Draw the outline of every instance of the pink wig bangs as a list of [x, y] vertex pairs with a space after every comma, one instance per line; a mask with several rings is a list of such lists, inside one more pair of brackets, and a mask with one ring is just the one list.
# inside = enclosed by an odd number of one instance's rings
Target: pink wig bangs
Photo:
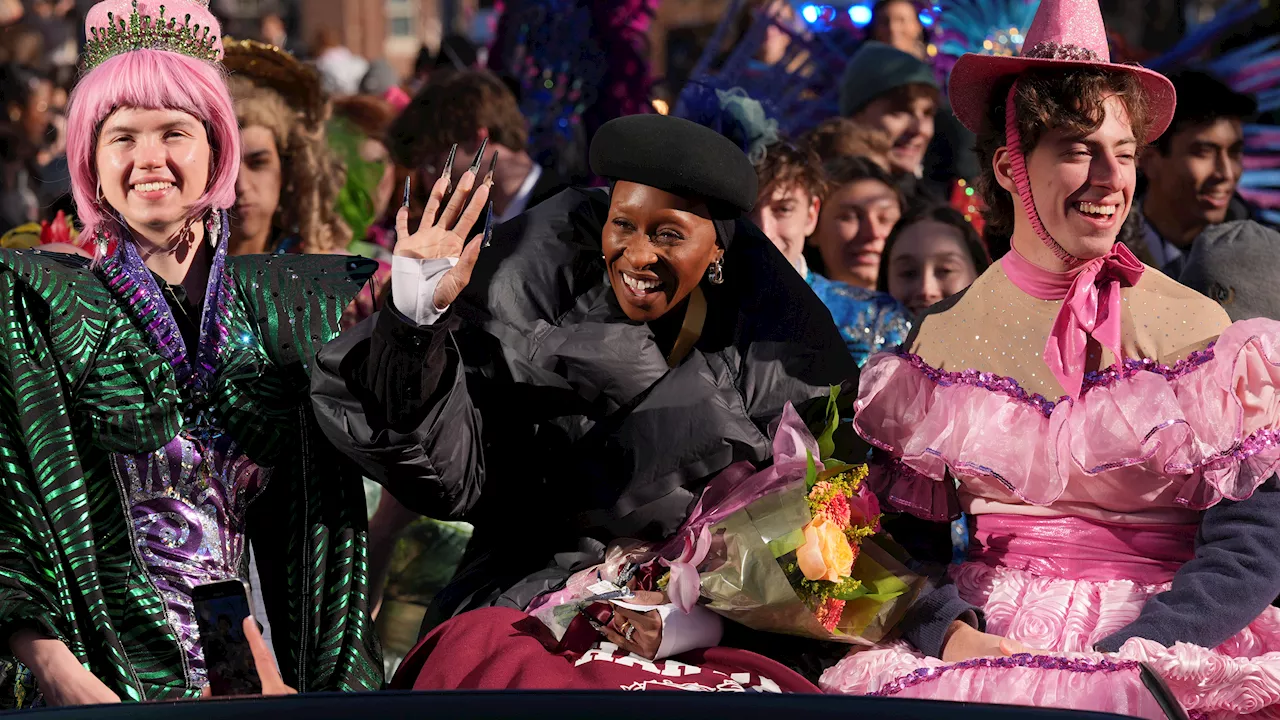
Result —
[[195, 216], [210, 208], [226, 209], [235, 203], [235, 185], [240, 162], [240, 136], [232, 102], [221, 69], [213, 64], [180, 54], [157, 50], [144, 49], [125, 52], [102, 63], [81, 78], [70, 97], [67, 136], [67, 155], [77, 213], [88, 237], [106, 217], [98, 201], [98, 179], [95, 156], [98, 132], [108, 116], [118, 108], [166, 109], [183, 111], [201, 120], [209, 131], [213, 156], [213, 166], [208, 187], [192, 209]]

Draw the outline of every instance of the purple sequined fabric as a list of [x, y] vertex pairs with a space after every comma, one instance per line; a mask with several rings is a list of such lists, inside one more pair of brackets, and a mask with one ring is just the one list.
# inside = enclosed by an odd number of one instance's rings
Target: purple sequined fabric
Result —
[[269, 473], [249, 460], [229, 437], [212, 425], [207, 398], [228, 333], [225, 320], [230, 300], [230, 282], [225, 265], [229, 230], [224, 213], [216, 212], [205, 222], [206, 236], [216, 244], [203, 303], [198, 347], [188, 349], [158, 284], [131, 241], [101, 243], [113, 249], [97, 267], [107, 286], [128, 307], [149, 338], [152, 346], [173, 368], [184, 399], [184, 428], [177, 437], [153, 453], [112, 456], [113, 469], [127, 494], [134, 545], [153, 585], [165, 603], [167, 618], [183, 648], [188, 679], [200, 686], [205, 683], [203, 656], [192, 611], [191, 592], [196, 585], [239, 577], [244, 547], [244, 513], [249, 497], [264, 484]]
[[133, 316], [141, 322], [154, 347], [173, 367], [182, 386], [194, 390], [196, 395], [203, 395], [215, 371], [218, 354], [228, 335], [224, 319], [230, 292], [225, 265], [230, 231], [225, 212], [219, 211], [211, 214], [205, 225], [206, 237], [217, 239], [204, 300], [200, 328], [200, 342], [194, 353], [187, 347], [155, 278], [131, 241], [110, 242], [110, 237], [99, 237], [99, 244], [113, 246], [113, 250], [97, 268], [107, 285], [132, 311]]
[[1082, 673], [1111, 673], [1125, 671], [1140, 672], [1140, 663], [1133, 661], [1116, 662], [1108, 660], [1095, 661], [1047, 656], [1034, 656], [1027, 654], [1019, 654], [1008, 657], [986, 657], [973, 659], [939, 667], [923, 667], [885, 685], [870, 695], [883, 697], [894, 695], [914, 686], [933, 681], [952, 671], [976, 668], [996, 669], [1025, 668]]
[[143, 455], [113, 455], [113, 468], [127, 490], [135, 546], [154, 586], [165, 602], [168, 619], [185, 652], [189, 678], [198, 684], [204, 685], [204, 665], [191, 603], [191, 591], [196, 585], [239, 577], [244, 547], [244, 513], [250, 498], [266, 483], [270, 473], [249, 460], [230, 437], [217, 433], [204, 442], [185, 431], [157, 451]]
[[1241, 462], [1258, 454], [1276, 447], [1280, 444], [1280, 430], [1264, 429], [1259, 429], [1248, 436], [1237, 446], [1222, 456], [1223, 459], [1228, 458], [1236, 462]]
[[[1049, 417], [1057, 405], [1070, 399], [1065, 395], [1053, 401], [1037, 393], [1031, 393], [1024, 389], [1013, 378], [972, 370], [957, 372], [947, 371], [934, 368], [917, 355], [900, 350], [899, 355], [937, 385], [947, 387], [954, 385], [969, 385], [1007, 396], [1036, 408], [1044, 417]], [[1122, 364], [1114, 365], [1104, 370], [1085, 373], [1081, 397], [1090, 390], [1100, 387], [1108, 388], [1141, 372], [1157, 373], [1172, 381], [1195, 370], [1213, 359], [1214, 351], [1212, 344], [1204, 350], [1195, 352], [1171, 366], [1160, 364], [1150, 359], [1127, 359]]]

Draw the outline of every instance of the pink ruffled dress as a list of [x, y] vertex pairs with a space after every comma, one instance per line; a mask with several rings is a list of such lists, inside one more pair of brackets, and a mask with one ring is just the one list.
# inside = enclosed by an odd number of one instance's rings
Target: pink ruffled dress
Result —
[[1089, 367], [1109, 369], [1085, 374], [1080, 396], [1068, 397], [1041, 357], [1063, 301], [1034, 297], [1012, 281], [1005, 262], [994, 264], [969, 290], [933, 309], [902, 353], [873, 356], [862, 374], [854, 427], [887, 459], [876, 478], [883, 498], [899, 509], [942, 522], [963, 509], [975, 524], [970, 558], [952, 570], [960, 595], [985, 612], [987, 630], [1052, 654], [987, 658], [951, 664], [921, 655], [903, 641], [852, 653], [824, 674], [821, 685], [828, 692], [1061, 707], [1160, 718], [1165, 717], [1139, 678], [1139, 662], [1149, 663], [1193, 717], [1280, 717], [1280, 610], [1272, 608], [1216, 649], [1131, 638], [1114, 655], [1093, 651], [1095, 644], [1134, 621], [1149, 598], [1169, 589], [1174, 573], [1194, 555], [1200, 512], [1225, 499], [1247, 499], [1280, 465], [1280, 322], [1253, 320], [1231, 324], [1220, 307], [1148, 267], [1136, 284], [1120, 291], [1120, 364], [1111, 352], [1091, 341]]

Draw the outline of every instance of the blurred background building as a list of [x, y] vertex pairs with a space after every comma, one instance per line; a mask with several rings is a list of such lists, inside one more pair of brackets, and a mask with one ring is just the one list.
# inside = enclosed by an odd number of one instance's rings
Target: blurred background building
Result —
[[466, 35], [482, 43], [492, 34], [495, 3], [491, 0], [215, 0], [214, 6], [224, 19], [228, 34], [239, 37], [258, 37], [261, 20], [268, 15], [277, 15], [283, 20], [290, 36], [309, 48], [323, 30], [334, 32], [342, 44], [356, 54], [369, 59], [386, 59], [399, 73], [408, 74], [420, 49], [425, 46], [434, 53], [448, 29]]
[[[323, 29], [337, 33], [340, 42], [353, 52], [368, 59], [385, 59], [399, 72], [408, 73], [418, 52], [424, 46], [434, 53], [444, 36], [450, 32], [467, 35], [482, 45], [492, 36], [495, 18], [495, 0], [214, 0], [214, 6], [225, 19], [229, 34], [240, 37], [258, 37], [262, 17], [275, 14], [283, 19], [291, 39], [308, 48]], [[655, 78], [666, 78], [670, 86], [679, 87], [718, 22], [731, 5], [733, 0], [661, 0], [650, 31], [652, 71]], [[1159, 54], [1185, 35], [1187, 29], [1209, 19], [1232, 0], [1100, 0], [1113, 35], [1128, 48]], [[824, 3], [795, 2], [798, 10], [809, 4], [833, 6], [841, 11], [867, 14], [874, 0], [828, 0]], [[1258, 33], [1275, 31], [1275, 23], [1264, 23]], [[608, 4], [614, 0], [596, 0]]]

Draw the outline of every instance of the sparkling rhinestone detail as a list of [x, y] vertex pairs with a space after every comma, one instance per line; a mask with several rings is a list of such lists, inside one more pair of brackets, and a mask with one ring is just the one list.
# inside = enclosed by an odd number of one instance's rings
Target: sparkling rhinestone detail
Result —
[[1027, 58], [1061, 60], [1085, 62], [1100, 62], [1100, 58], [1096, 52], [1088, 48], [1072, 44], [1044, 41], [1037, 44], [1022, 54]]
[[141, 49], [154, 49], [178, 53], [209, 62], [216, 62], [219, 58], [216, 33], [211, 36], [211, 28], [192, 23], [189, 13], [181, 20], [175, 17], [166, 17], [166, 8], [161, 4], [158, 18], [139, 14], [137, 0], [133, 1], [131, 15], [126, 20], [108, 12], [108, 26], [91, 28], [84, 50], [84, 70], [88, 71], [110, 58], [125, 52]]
[[1129, 660], [1122, 661], [1077, 659], [1046, 656], [1033, 656], [1029, 654], [1019, 654], [1001, 658], [991, 657], [977, 658], [944, 666], [920, 668], [885, 685], [869, 695], [876, 696], [891, 696], [918, 685], [936, 680], [952, 671], [977, 668], [994, 669], [1027, 668], [1082, 673], [1110, 673], [1126, 671], [1136, 672], [1140, 670], [1140, 662]]
[[[900, 356], [938, 385], [949, 386], [957, 384], [978, 386], [1033, 406], [1047, 418], [1058, 404], [1066, 400], [1066, 396], [1051, 400], [1040, 394], [1028, 392], [1013, 378], [972, 370], [957, 372], [945, 371], [932, 367], [917, 355], [900, 351]], [[1114, 365], [1104, 370], [1085, 373], [1082, 394], [1096, 387], [1112, 387], [1118, 382], [1129, 379], [1140, 372], [1151, 372], [1159, 374], [1171, 381], [1194, 370], [1214, 358], [1213, 345], [1204, 350], [1195, 352], [1171, 365], [1163, 365], [1151, 359], [1126, 359], [1122, 365]]]

